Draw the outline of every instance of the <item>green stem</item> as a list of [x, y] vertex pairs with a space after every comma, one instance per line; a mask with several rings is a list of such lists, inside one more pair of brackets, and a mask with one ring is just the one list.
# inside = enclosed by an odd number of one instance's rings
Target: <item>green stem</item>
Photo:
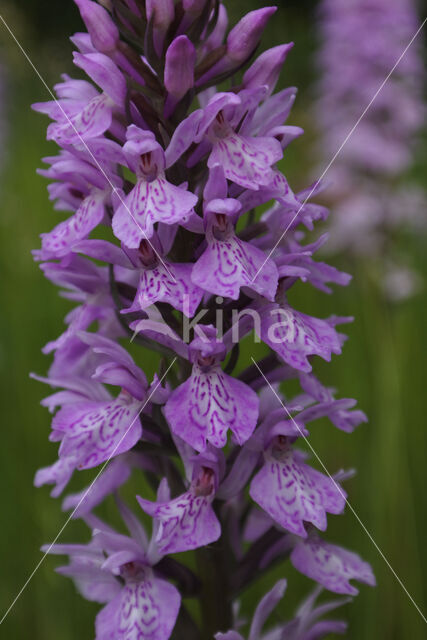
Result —
[[201, 610], [202, 638], [212, 638], [216, 632], [229, 630], [233, 626], [232, 609], [232, 604], [230, 593], [229, 577], [231, 573], [230, 568], [230, 551], [224, 547], [224, 543], [220, 541], [209, 547], [201, 548], [197, 551], [197, 562], [200, 576], [202, 576], [202, 585], [199, 599]]

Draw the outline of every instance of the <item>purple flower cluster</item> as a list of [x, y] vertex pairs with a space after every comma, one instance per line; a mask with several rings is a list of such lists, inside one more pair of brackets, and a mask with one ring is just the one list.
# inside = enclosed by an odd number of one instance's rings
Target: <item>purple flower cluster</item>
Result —
[[[426, 228], [427, 199], [421, 187], [408, 183], [407, 172], [413, 163], [417, 137], [425, 121], [426, 113], [423, 97], [425, 73], [418, 39], [404, 52], [420, 26], [413, 0], [322, 0], [319, 22], [321, 45], [318, 57], [320, 77], [316, 117], [321, 135], [321, 154], [326, 162], [330, 161], [368, 105], [373, 101], [354, 132], [344, 145], [329, 172], [336, 200], [329, 249], [346, 249], [359, 256], [380, 256], [385, 263], [382, 286], [392, 299], [404, 298], [415, 288], [417, 278], [406, 266], [394, 264], [394, 256], [400, 252], [392, 239], [399, 230], [419, 231]], [[401, 56], [399, 63], [387, 81], [383, 84]]]
[[[100, 467], [101, 474], [87, 490], [66, 496], [63, 507], [85, 521], [93, 533], [89, 544], [47, 546], [49, 552], [69, 555], [70, 563], [58, 571], [73, 578], [82, 596], [105, 605], [96, 618], [96, 640], [166, 640], [170, 637], [195, 638], [241, 639], [236, 604], [243, 589], [271, 566], [289, 557], [294, 567], [326, 589], [341, 594], [357, 594], [352, 578], [372, 585], [376, 582], [369, 566], [355, 554], [323, 540], [316, 531], [327, 529], [327, 513], [342, 514], [347, 497], [339, 483], [348, 475], [342, 471], [332, 477], [313, 468], [299, 445], [309, 434], [307, 424], [326, 416], [340, 430], [350, 432], [366, 418], [351, 399], [337, 399], [312, 373], [313, 355], [327, 360], [340, 351], [345, 337], [334, 328], [349, 318], [318, 319], [291, 308], [287, 292], [300, 280], [328, 293], [330, 283], [346, 285], [350, 277], [312, 257], [326, 238], [307, 245], [304, 231], [328, 214], [323, 207], [304, 200], [309, 191], [294, 194], [277, 166], [287, 145], [303, 131], [286, 123], [295, 95], [294, 88], [273, 92], [290, 45], [273, 47], [254, 59], [254, 53], [274, 6], [252, 11], [229, 31], [225, 6], [213, 0], [112, 0], [101, 5], [89, 0], [76, 0], [88, 32], [74, 35], [74, 62], [90, 79], [63, 78], [56, 88], [58, 100], [34, 106], [51, 118], [47, 136], [61, 147], [59, 155], [44, 159], [50, 167], [40, 172], [52, 181], [48, 189], [56, 208], [72, 214], [43, 236], [41, 249], [34, 253], [44, 273], [76, 305], [66, 318], [67, 330], [44, 350], [54, 356], [47, 378], [38, 378], [56, 390], [42, 402], [53, 413], [51, 441], [60, 443], [57, 462], [37, 472], [35, 485], [54, 484], [52, 496], [60, 496], [75, 471]], [[345, 630], [345, 623], [320, 619], [342, 601], [314, 606], [320, 587], [304, 602], [294, 618], [263, 635], [264, 623], [283, 595], [287, 583], [282, 579], [261, 601], [253, 617], [248, 638], [309, 640]], [[239, 363], [239, 341], [252, 332], [271, 349], [264, 359], [232, 375]], [[92, 512], [112, 493], [128, 533], [118, 532]], [[118, 494], [132, 474], [141, 482], [138, 517]], [[158, 372], [150, 382], [140, 367], [149, 348], [158, 360]], [[181, 599], [200, 598], [202, 616], [198, 626]], [[126, 348], [131, 339], [145, 348], [136, 362]], [[282, 380], [300, 388], [296, 395], [278, 391]], [[189, 565], [181, 554], [191, 551], [196, 559]], [[152, 522], [150, 537], [142, 523]]]

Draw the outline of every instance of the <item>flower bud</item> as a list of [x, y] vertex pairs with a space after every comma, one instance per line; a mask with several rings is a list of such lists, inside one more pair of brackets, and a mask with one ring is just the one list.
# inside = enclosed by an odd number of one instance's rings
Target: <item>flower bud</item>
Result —
[[119, 31], [107, 11], [101, 6], [91, 0], [74, 0], [79, 9], [82, 18], [88, 30], [93, 45], [100, 53], [107, 53], [115, 49], [119, 39]]
[[194, 70], [196, 58], [196, 52], [194, 46], [189, 39], [184, 34], [173, 40], [166, 53], [164, 78], [165, 86], [169, 93], [179, 101], [194, 84]]
[[127, 6], [131, 11], [131, 12], [135, 14], [136, 16], [141, 17], [141, 12], [137, 5], [136, 1], [134, 0], [124, 0], [124, 1]]
[[162, 57], [163, 53], [165, 37], [166, 33], [174, 18], [174, 0], [146, 0], [146, 11], [147, 19], [153, 23], [153, 29], [154, 45], [155, 51], [158, 57]]
[[223, 44], [225, 36], [228, 26], [228, 17], [226, 9], [223, 4], [220, 4], [219, 9], [217, 22], [212, 32], [207, 39], [203, 44], [203, 49], [206, 54], [213, 50], [219, 47]]
[[154, 27], [162, 32], [166, 32], [174, 17], [174, 4], [173, 0], [146, 0], [146, 10], [148, 21], [154, 16]]
[[293, 46], [293, 43], [277, 46], [266, 51], [260, 55], [246, 72], [243, 77], [243, 85], [245, 89], [252, 89], [261, 86], [267, 86], [270, 94], [272, 93], [278, 80], [281, 69], [288, 53]]
[[230, 60], [239, 63], [243, 62], [249, 57], [256, 47], [269, 18], [277, 9], [277, 7], [266, 7], [261, 9], [253, 11], [244, 16], [234, 28], [230, 32], [227, 39], [227, 53]]
[[100, 53], [96, 53], [82, 54], [75, 52], [73, 57], [75, 65], [83, 70], [101, 89], [106, 94], [118, 105], [123, 105], [126, 93], [126, 82], [124, 77], [114, 62], [108, 57]]
[[204, 20], [198, 20], [205, 9], [208, 3], [211, 4], [211, 0], [182, 0], [182, 6], [184, 11], [182, 19], [178, 29], [176, 35], [187, 33], [191, 25], [194, 26], [197, 20], [197, 26], [196, 31], [193, 31], [194, 40], [201, 37], [205, 30], [210, 17], [209, 12], [205, 13]]
[[204, 8], [206, 4], [207, 0], [183, 0], [183, 7], [185, 11], [192, 13], [196, 15], [200, 14]]

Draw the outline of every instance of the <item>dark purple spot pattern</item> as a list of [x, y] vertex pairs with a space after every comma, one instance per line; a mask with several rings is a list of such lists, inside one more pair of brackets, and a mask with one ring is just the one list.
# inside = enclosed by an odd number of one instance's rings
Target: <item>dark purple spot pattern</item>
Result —
[[113, 600], [98, 614], [96, 623], [97, 637], [101, 640], [168, 640], [173, 630], [180, 606], [180, 597], [176, 588], [167, 582], [155, 577], [153, 573], [148, 567], [145, 571], [145, 579], [133, 582], [129, 581], [118, 596]]
[[186, 551], [210, 544], [218, 539], [221, 534], [221, 526], [211, 505], [214, 495], [204, 496], [198, 496], [191, 490], [167, 503], [153, 503], [138, 497], [139, 504], [145, 511], [159, 522], [156, 540], [161, 553], [166, 554]]
[[327, 525], [326, 512], [337, 514], [341, 513], [345, 507], [346, 494], [332, 479], [313, 469], [309, 466], [297, 460], [290, 449], [277, 459], [271, 454], [267, 454], [264, 465], [252, 480], [250, 488], [250, 495], [275, 521], [288, 531], [305, 538], [307, 534], [303, 522], [310, 522], [321, 530], [325, 530]]
[[328, 590], [341, 594], [357, 595], [359, 590], [348, 581], [355, 579], [370, 585], [375, 586], [375, 578], [369, 564], [365, 562], [355, 553], [321, 540], [314, 532], [306, 539], [297, 544], [291, 554], [291, 560], [296, 569], [324, 586]]
[[113, 102], [105, 93], [95, 97], [78, 112], [68, 119], [62, 114], [62, 118], [63, 122], [49, 124], [47, 137], [54, 140], [61, 145], [82, 144], [82, 140], [86, 141], [98, 137], [107, 131], [111, 125], [112, 119]]
[[61, 442], [59, 457], [74, 457], [78, 462], [78, 468], [83, 469], [94, 467], [107, 460], [112, 455], [118, 455], [132, 448], [141, 436], [142, 429], [138, 415], [142, 403], [133, 399], [128, 393], [124, 392], [115, 399], [109, 402], [86, 402], [64, 406], [54, 417], [52, 425], [53, 431]]
[[240, 287], [246, 286], [273, 301], [277, 289], [278, 275], [276, 266], [272, 260], [266, 260], [267, 256], [259, 249], [234, 236], [225, 241], [212, 240], [205, 251], [194, 266], [192, 274], [192, 281], [212, 293], [237, 300], [240, 294]]
[[257, 189], [261, 186], [269, 185], [273, 180], [274, 174], [271, 166], [280, 160], [283, 154], [279, 143], [273, 138], [262, 137], [256, 138], [239, 136], [233, 132], [225, 138], [218, 138], [213, 147], [208, 163], [209, 167], [221, 165], [227, 178], [240, 186], [251, 189]]
[[152, 305], [158, 302], [163, 302], [168, 303], [178, 310], [185, 313], [190, 317], [192, 317], [200, 303], [203, 295], [203, 290], [191, 281], [192, 264], [173, 264], [165, 261], [163, 264], [159, 263], [155, 268], [142, 270], [139, 281], [137, 293], [133, 304], [129, 311], [143, 310]]
[[332, 324], [325, 320], [312, 317], [294, 310], [288, 305], [277, 305], [275, 309], [270, 308], [265, 313], [261, 313], [261, 331], [260, 338], [275, 351], [288, 364], [298, 370], [308, 372], [313, 370], [307, 356], [317, 355], [330, 362], [332, 353], [340, 354], [342, 340]]
[[138, 248], [142, 239], [152, 238], [153, 232], [153, 225], [157, 222], [172, 224], [182, 222], [197, 203], [197, 197], [193, 194], [170, 183], [160, 174], [157, 179], [150, 182], [140, 178], [135, 186], [122, 204], [118, 208], [113, 219], [113, 229], [116, 236], [130, 248]]
[[227, 375], [218, 366], [205, 373], [195, 364], [191, 377], [173, 391], [165, 407], [165, 415], [173, 431], [197, 450], [204, 451], [208, 440], [215, 447], [221, 448], [226, 445], [228, 428], [232, 431], [237, 442], [242, 445], [251, 435], [257, 422], [259, 400], [255, 392], [240, 381]]
[[104, 194], [94, 192], [86, 198], [85, 198], [75, 214], [67, 220], [63, 221], [50, 232], [42, 235], [42, 259], [59, 258], [68, 254], [74, 244], [86, 238], [89, 234], [102, 220], [104, 216]]

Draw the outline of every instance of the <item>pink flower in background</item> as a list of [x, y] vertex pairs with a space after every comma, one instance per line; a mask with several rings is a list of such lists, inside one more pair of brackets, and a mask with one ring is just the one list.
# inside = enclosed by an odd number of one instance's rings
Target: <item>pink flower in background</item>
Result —
[[[327, 174], [327, 179], [332, 183], [328, 192], [335, 202], [330, 228], [331, 236], [328, 251], [350, 251], [353, 255], [377, 260], [380, 264], [381, 288], [390, 299], [404, 299], [419, 287], [419, 276], [400, 257], [401, 250], [395, 238], [400, 234], [425, 232], [427, 224], [427, 198], [424, 191], [407, 176], [414, 163], [418, 140], [426, 118], [426, 110], [423, 97], [426, 75], [418, 37], [404, 53], [420, 25], [414, 0], [322, 0], [319, 15], [320, 48], [317, 63], [319, 73], [318, 94], [315, 116], [321, 140], [320, 151], [323, 161], [317, 170], [321, 173], [341, 146], [357, 121], [358, 126], [345, 143]], [[359, 123], [360, 117], [371, 101], [371, 105]], [[399, 64], [384, 84], [400, 57]]]

